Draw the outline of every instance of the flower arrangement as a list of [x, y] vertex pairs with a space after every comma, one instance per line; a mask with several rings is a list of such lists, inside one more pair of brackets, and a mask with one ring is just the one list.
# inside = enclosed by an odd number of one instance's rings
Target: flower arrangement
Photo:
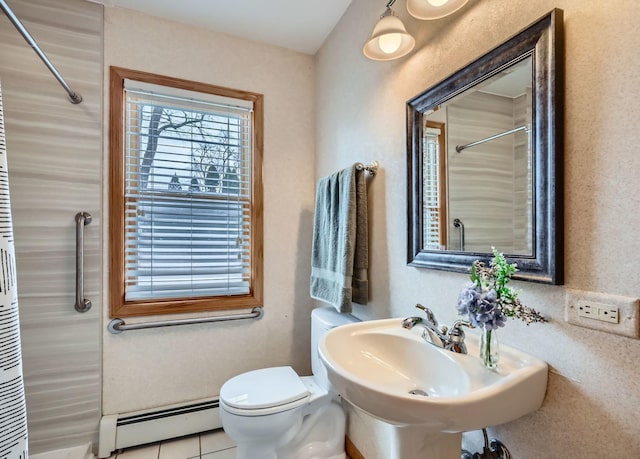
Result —
[[490, 332], [506, 325], [507, 318], [514, 318], [522, 320], [528, 325], [537, 322], [546, 322], [546, 319], [535, 310], [522, 304], [518, 297], [518, 292], [507, 286], [512, 277], [517, 271], [517, 265], [508, 263], [503, 254], [492, 247], [493, 257], [488, 266], [478, 260], [472, 263], [470, 276], [472, 283], [459, 293], [457, 304], [457, 310], [460, 315], [466, 315], [472, 324], [483, 329], [483, 334], [481, 344], [481, 356], [486, 367], [495, 369], [497, 365], [497, 343], [491, 351], [491, 340], [495, 340], [495, 335]]

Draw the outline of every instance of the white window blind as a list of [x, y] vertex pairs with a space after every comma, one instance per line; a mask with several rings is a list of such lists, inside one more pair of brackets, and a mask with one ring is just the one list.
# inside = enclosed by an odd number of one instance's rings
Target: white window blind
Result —
[[423, 163], [423, 218], [424, 222], [423, 227], [423, 241], [425, 249], [429, 249], [436, 250], [440, 249], [440, 206], [442, 197], [440, 195], [440, 155], [438, 138], [442, 132], [438, 129], [430, 127], [426, 129], [423, 142], [423, 150], [424, 154]]
[[252, 119], [250, 102], [126, 80], [125, 85], [125, 301], [194, 298], [248, 294], [251, 288], [251, 187]]

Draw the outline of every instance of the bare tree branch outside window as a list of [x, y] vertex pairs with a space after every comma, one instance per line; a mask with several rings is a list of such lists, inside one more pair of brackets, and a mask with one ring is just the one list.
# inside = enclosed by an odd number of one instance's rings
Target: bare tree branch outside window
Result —
[[242, 127], [240, 119], [213, 113], [180, 110], [160, 105], [141, 105], [138, 110], [142, 156], [140, 166], [140, 190], [165, 190], [238, 195], [240, 191], [239, 171], [241, 158]]

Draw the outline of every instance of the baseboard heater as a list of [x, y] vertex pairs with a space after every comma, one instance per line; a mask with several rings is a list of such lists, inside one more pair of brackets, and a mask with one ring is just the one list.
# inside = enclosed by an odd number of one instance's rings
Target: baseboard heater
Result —
[[188, 402], [183, 404], [135, 412], [102, 416], [100, 421], [98, 458], [108, 458], [115, 450], [161, 441], [167, 439], [204, 432], [222, 427], [219, 411], [219, 398]]

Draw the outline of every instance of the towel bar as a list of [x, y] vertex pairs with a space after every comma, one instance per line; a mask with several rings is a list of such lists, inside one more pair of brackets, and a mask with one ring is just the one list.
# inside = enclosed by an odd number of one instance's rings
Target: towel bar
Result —
[[151, 322], [131, 324], [127, 325], [123, 319], [115, 318], [110, 321], [107, 327], [108, 331], [113, 334], [118, 334], [124, 331], [133, 330], [155, 328], [179, 325], [186, 325], [225, 321], [244, 319], [254, 319], [258, 320], [263, 317], [264, 312], [262, 307], [256, 307], [247, 313], [233, 314], [229, 315], [208, 317], [189, 319], [182, 319]]
[[371, 164], [367, 165], [360, 163], [361, 162], [356, 163], [356, 169], [359, 170], [364, 170], [367, 172], [369, 172], [372, 177], [376, 175], [379, 165], [378, 161], [374, 160]]

